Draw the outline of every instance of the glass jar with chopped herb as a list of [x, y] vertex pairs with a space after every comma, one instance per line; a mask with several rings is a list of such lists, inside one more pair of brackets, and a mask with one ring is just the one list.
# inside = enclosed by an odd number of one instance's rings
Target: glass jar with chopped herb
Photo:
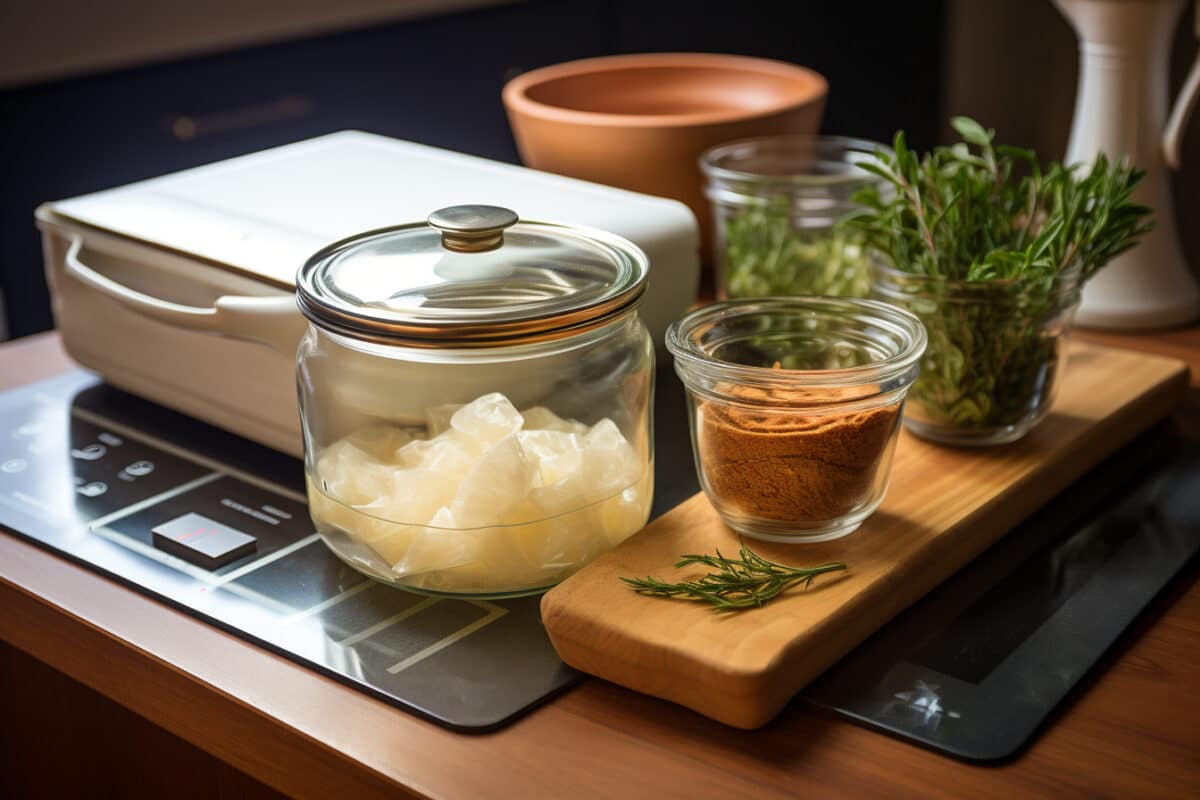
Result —
[[714, 215], [715, 255], [718, 298], [815, 295], [864, 297], [869, 293], [870, 277], [862, 234], [858, 230], [836, 228], [836, 223], [858, 207], [851, 198], [860, 189], [873, 185], [879, 193], [889, 191], [885, 182], [859, 164], [876, 160], [876, 152], [888, 149], [874, 142], [838, 137], [787, 135], [744, 140], [721, 145], [704, 152], [700, 163]]
[[1116, 255], [1133, 246], [1150, 227], [1151, 210], [1130, 200], [1142, 173], [1123, 161], [1111, 162], [1101, 154], [1092, 165], [1041, 164], [1031, 151], [994, 145], [994, 132], [965, 117], [951, 120], [962, 141], [920, 156], [907, 149], [902, 131], [895, 136], [894, 150], [865, 168], [882, 177], [893, 190], [886, 195], [869, 186], [855, 196], [865, 207], [842, 224], [863, 236], [872, 256], [874, 296], [914, 312], [928, 330], [928, 346], [905, 412], [905, 425], [919, 436], [951, 445], [985, 445], [1012, 442], [1024, 436], [1048, 413], [1066, 361], [1066, 341], [1084, 283]]

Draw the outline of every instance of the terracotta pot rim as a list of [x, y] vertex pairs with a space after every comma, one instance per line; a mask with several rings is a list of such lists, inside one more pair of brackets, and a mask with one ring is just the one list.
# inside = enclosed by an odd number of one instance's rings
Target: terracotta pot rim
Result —
[[[502, 90], [502, 99], [509, 112], [547, 120], [593, 126], [656, 128], [679, 128], [758, 120], [821, 102], [828, 93], [828, 83], [824, 76], [811, 69], [783, 61], [730, 54], [673, 52], [606, 56], [570, 61], [532, 70], [509, 81]], [[528, 97], [529, 90], [546, 82], [572, 76], [649, 66], [704, 67], [770, 74], [793, 79], [797, 89], [788, 100], [760, 110], [737, 109], [680, 114], [625, 114], [585, 111], [546, 104]]]

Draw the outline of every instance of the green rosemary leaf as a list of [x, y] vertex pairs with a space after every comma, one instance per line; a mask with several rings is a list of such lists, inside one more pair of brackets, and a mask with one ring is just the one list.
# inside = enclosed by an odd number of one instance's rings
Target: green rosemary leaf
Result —
[[677, 563], [677, 567], [700, 565], [709, 567], [714, 571], [704, 574], [697, 579], [668, 583], [653, 577], [620, 579], [639, 593], [651, 596], [670, 597], [708, 603], [717, 612], [727, 612], [759, 607], [798, 583], [806, 590], [818, 575], [847, 569], [847, 564], [840, 562], [833, 562], [810, 568], [789, 566], [765, 559], [742, 543], [739, 549], [739, 557], [735, 559], [725, 557], [717, 550], [716, 555], [698, 554], [683, 555]]
[[961, 116], [956, 116], [951, 119], [951, 125], [960, 136], [966, 141], [981, 147], [989, 147], [994, 133], [986, 130], [977, 122], [969, 117]]

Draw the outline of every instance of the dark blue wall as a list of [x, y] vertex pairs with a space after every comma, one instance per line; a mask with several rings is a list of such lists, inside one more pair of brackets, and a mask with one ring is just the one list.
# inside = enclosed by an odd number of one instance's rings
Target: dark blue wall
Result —
[[[680, 50], [730, 52], [783, 59], [815, 68], [832, 83], [824, 130], [886, 140], [901, 126], [918, 147], [932, 143], [939, 121], [941, 3], [831, 4], [745, 0], [724, 3], [612, 0], [535, 0], [528, 2], [0, 92], [0, 285], [5, 295], [11, 336], [20, 336], [52, 326], [32, 213], [39, 202], [72, 196], [341, 129], [357, 128], [512, 162], [516, 154], [499, 97], [504, 81], [520, 70], [582, 57], [625, 52]], [[173, 132], [174, 120], [262, 106], [275, 109], [264, 120], [181, 141]]]

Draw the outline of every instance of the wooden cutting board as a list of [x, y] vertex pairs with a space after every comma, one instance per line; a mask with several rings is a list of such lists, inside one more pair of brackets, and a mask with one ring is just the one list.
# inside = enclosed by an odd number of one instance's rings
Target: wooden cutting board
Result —
[[981, 451], [938, 447], [903, 433], [896, 452], [890, 488], [879, 510], [850, 536], [828, 543], [795, 545], [751, 542], [767, 558], [806, 566], [837, 560], [848, 562], [848, 572], [820, 576], [807, 592], [793, 590], [760, 609], [718, 616], [701, 604], [639, 596], [617, 578], [653, 575], [673, 582], [700, 570], [673, 568], [679, 554], [701, 552], [737, 553], [738, 537], [722, 523], [703, 494], [692, 497], [545, 595], [541, 607], [544, 624], [559, 655], [571, 666], [638, 691], [677, 702], [735, 727], [756, 728], [771, 720], [797, 692], [881, 626], [975, 557], [1020, 521], [1137, 434], [1171, 412], [1186, 392], [1188, 370], [1183, 361], [1078, 343], [1071, 348], [1066, 375], [1052, 413], [1024, 441]]

